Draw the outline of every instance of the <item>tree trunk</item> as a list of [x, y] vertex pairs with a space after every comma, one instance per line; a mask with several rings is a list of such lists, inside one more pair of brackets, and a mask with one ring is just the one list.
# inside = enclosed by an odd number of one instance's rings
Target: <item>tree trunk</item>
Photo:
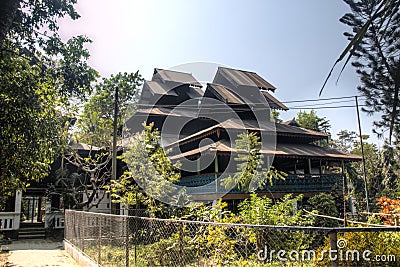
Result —
[[9, 31], [12, 25], [12, 23], [16, 14], [16, 12], [20, 5], [21, 0], [1, 0], [2, 2], [0, 5], [0, 47], [3, 47], [2, 46], [7, 34]]

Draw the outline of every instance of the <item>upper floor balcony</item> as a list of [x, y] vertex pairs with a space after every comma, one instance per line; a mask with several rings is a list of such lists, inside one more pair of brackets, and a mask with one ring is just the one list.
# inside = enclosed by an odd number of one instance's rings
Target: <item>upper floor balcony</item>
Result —
[[[333, 190], [342, 188], [343, 180], [343, 174], [325, 174], [299, 175], [290, 174], [283, 180], [273, 180], [273, 184], [267, 184], [262, 188], [255, 191], [258, 193], [313, 193], [330, 192]], [[216, 175], [215, 173], [210, 173], [208, 174], [203, 174], [181, 178], [181, 180], [177, 183], [182, 186], [186, 186], [186, 190], [188, 194], [196, 195], [207, 194], [219, 194], [227, 191], [221, 183], [221, 180], [228, 176], [233, 174], [216, 174], [219, 178], [217, 183], [213, 183], [215, 179]], [[229, 194], [235, 194], [248, 193], [240, 191], [237, 187], [229, 191]]]

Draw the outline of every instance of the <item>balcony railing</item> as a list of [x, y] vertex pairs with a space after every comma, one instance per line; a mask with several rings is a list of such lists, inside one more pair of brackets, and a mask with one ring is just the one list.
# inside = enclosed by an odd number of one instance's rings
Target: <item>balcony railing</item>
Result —
[[[342, 186], [342, 175], [340, 174], [303, 175], [296, 175], [290, 174], [283, 180], [274, 180], [272, 185], [268, 184], [263, 188], [256, 191], [259, 192], [286, 193], [296, 193], [319, 192], [329, 192], [336, 187], [339, 188]], [[224, 188], [220, 181], [232, 174], [228, 174], [218, 175], [219, 179], [217, 185], [213, 182], [215, 179], [215, 173], [210, 174], [204, 174], [181, 178], [181, 180], [177, 183], [182, 186], [186, 186], [188, 194], [209, 194], [223, 192]], [[244, 193], [235, 188], [230, 191], [230, 193]], [[200, 191], [198, 187], [202, 187]]]

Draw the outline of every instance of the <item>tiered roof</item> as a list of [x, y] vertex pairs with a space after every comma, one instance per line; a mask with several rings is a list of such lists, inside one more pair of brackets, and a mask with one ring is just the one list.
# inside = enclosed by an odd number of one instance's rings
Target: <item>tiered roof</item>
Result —
[[[260, 151], [265, 154], [273, 154], [277, 157], [290, 158], [304, 158], [342, 160], [352, 161], [362, 159], [358, 156], [346, 154], [336, 150], [315, 145], [315, 141], [328, 139], [328, 134], [301, 128], [294, 119], [290, 121], [282, 123], [267, 121], [258, 122], [250, 117], [246, 118], [228, 118], [218, 123], [211, 120], [207, 120], [207, 116], [201, 116], [202, 105], [207, 105], [207, 99], [215, 99], [229, 106], [234, 110], [239, 108], [251, 113], [253, 108], [262, 102], [259, 97], [264, 97], [271, 109], [288, 110], [288, 108], [271, 94], [277, 89], [257, 74], [253, 72], [219, 67], [212, 83], [208, 83], [204, 93], [200, 83], [189, 73], [158, 69], [156, 67], [151, 81], [146, 81], [144, 85], [140, 103], [152, 104], [139, 110], [136, 115], [136, 123], [142, 123], [144, 117], [148, 122], [157, 121], [156, 127], [162, 128], [164, 120], [168, 117], [172, 116], [178, 119], [183, 118], [189, 118], [196, 121], [196, 127], [187, 129], [180, 135], [180, 139], [172, 138], [168, 139], [166, 146], [176, 153], [172, 158], [176, 159], [194, 156], [210, 149], [219, 153], [237, 153], [236, 149], [225, 139], [227, 130], [239, 133], [246, 131], [255, 131], [276, 138], [276, 150], [270, 149]], [[201, 104], [187, 108], [172, 109], [184, 101], [192, 99], [201, 100]], [[212, 137], [215, 143], [211, 145], [206, 145], [199, 147], [199, 141], [206, 137]]]

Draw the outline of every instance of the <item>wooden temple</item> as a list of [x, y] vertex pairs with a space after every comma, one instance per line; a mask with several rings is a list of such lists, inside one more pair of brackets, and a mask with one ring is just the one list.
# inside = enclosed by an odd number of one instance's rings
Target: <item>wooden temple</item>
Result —
[[127, 122], [128, 128], [140, 130], [142, 122], [151, 123], [162, 133], [162, 143], [165, 148], [171, 150], [170, 159], [188, 162], [194, 161], [210, 153], [214, 158], [204, 167], [197, 160], [197, 165], [181, 171], [182, 177], [178, 185], [186, 186], [188, 190], [201, 186], [201, 192], [197, 190], [193, 198], [202, 201], [213, 200], [221, 197], [225, 200], [244, 199], [249, 194], [234, 188], [227, 194], [220, 192], [222, 185], [213, 183], [216, 179], [234, 173], [237, 169], [232, 160], [237, 153], [234, 140], [238, 134], [245, 132], [255, 132], [273, 142], [260, 150], [266, 160], [278, 170], [285, 172], [287, 176], [285, 180], [277, 180], [258, 190], [258, 194], [266, 194], [276, 199], [288, 193], [303, 194], [307, 197], [323, 192], [340, 191], [345, 181], [343, 167], [346, 162], [362, 160], [359, 156], [344, 153], [320, 144], [327, 144], [329, 134], [301, 128], [295, 120], [281, 123], [275, 122], [271, 119], [270, 110], [287, 111], [287, 107], [273, 96], [276, 88], [256, 73], [248, 71], [219, 67], [213, 81], [204, 86], [197, 81], [192, 74], [168, 70], [155, 69], [152, 79], [144, 83], [138, 113]]

